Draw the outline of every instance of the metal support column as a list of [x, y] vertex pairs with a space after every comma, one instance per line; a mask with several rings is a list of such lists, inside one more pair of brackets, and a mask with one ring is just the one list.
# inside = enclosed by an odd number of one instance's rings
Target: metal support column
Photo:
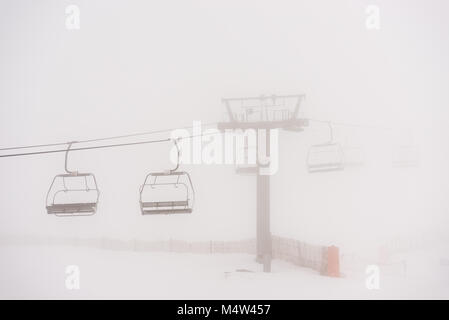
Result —
[[[270, 222], [270, 175], [261, 175], [259, 171], [257, 178], [257, 228], [256, 232], [257, 244], [257, 254], [256, 258], [258, 262], [263, 263], [263, 272], [271, 272], [271, 262], [272, 256]], [[270, 157], [270, 130], [266, 129], [265, 149], [266, 155]], [[259, 139], [258, 141], [258, 151], [259, 149]]]

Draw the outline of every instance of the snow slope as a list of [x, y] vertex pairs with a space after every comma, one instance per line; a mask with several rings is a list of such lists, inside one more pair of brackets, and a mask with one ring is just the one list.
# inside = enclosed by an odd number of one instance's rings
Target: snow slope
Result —
[[[8, 245], [0, 247], [0, 298], [16, 299], [23, 298], [48, 299], [52, 298], [65, 299], [241, 299], [344, 299], [348, 298], [363, 299], [429, 298], [444, 299], [449, 298], [449, 266], [437, 259], [421, 259], [422, 253], [407, 258], [407, 269], [392, 268], [380, 276], [380, 290], [367, 290], [365, 283], [364, 264], [352, 266], [343, 278], [332, 278], [321, 276], [314, 271], [296, 266], [277, 260], [273, 261], [273, 272], [269, 274], [260, 272], [262, 267], [255, 262], [253, 256], [244, 254], [215, 254], [211, 255], [117, 251], [76, 247], [57, 247]], [[66, 269], [67, 265], [78, 265], [80, 272], [80, 290], [66, 290]]]

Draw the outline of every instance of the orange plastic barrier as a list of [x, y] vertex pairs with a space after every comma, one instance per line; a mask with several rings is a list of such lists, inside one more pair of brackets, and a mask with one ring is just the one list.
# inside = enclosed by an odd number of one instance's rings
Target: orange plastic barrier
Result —
[[327, 275], [331, 277], [340, 277], [339, 253], [339, 248], [335, 246], [329, 246], [328, 249], [328, 260], [327, 271]]

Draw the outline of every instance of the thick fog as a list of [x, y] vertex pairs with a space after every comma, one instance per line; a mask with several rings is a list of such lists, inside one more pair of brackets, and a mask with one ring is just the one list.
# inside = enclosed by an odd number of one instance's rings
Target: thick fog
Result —
[[[223, 121], [226, 110], [221, 98], [282, 94], [306, 94], [300, 110], [300, 117], [333, 122], [333, 137], [344, 147], [363, 148], [363, 165], [349, 166], [343, 171], [311, 174], [306, 169], [306, 159], [309, 146], [327, 141], [330, 132], [326, 123], [310, 121], [303, 132], [279, 131], [279, 170], [271, 179], [271, 233], [323, 245], [337, 244], [341, 251], [377, 247], [396, 238], [447, 240], [449, 203], [448, 97], [449, 69], [449, 4], [445, 0], [419, 1], [356, 1], [205, 1], [14, 1], [2, 0], [0, 4], [0, 142], [1, 148], [106, 137], [138, 132], [191, 126], [194, 120], [206, 123]], [[95, 174], [101, 194], [95, 216], [63, 219], [47, 214], [45, 207], [46, 194], [54, 175], [64, 173], [64, 153], [0, 158], [0, 234], [138, 239], [228, 240], [253, 238], [256, 231], [256, 177], [236, 175], [234, 165], [182, 165], [181, 169], [190, 172], [196, 191], [196, 205], [192, 215], [141, 216], [139, 205], [139, 189], [147, 173], [173, 168], [169, 155], [172, 143], [160, 143], [73, 152], [69, 155], [69, 168]], [[392, 167], [392, 154], [399, 145], [414, 145], [419, 151], [419, 165], [411, 168]], [[68, 30], [66, 7], [72, 3], [79, 7], [79, 29]], [[366, 28], [368, 5], [379, 6], [379, 29]], [[144, 137], [121, 139], [118, 143], [168, 138], [168, 132]], [[25, 150], [9, 150], [1, 154], [17, 153]], [[83, 147], [103, 143], [85, 143]]]

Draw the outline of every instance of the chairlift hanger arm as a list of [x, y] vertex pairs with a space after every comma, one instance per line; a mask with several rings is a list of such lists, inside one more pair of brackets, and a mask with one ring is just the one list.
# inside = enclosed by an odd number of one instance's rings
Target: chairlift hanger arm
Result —
[[187, 172], [185, 172], [186, 175], [189, 181], [192, 191], [192, 198], [191, 196], [192, 202], [191, 209], [193, 210], [195, 202], [195, 189], [193, 184], [189, 173]]
[[172, 140], [177, 150], [177, 163], [175, 168], [170, 170], [170, 173], [172, 173], [178, 170], [179, 166], [180, 162], [179, 164], [180, 156], [180, 149], [178, 144], [178, 140], [180, 139], [174, 139]]
[[71, 141], [73, 142], [68, 142], [68, 145], [67, 150], [65, 156], [65, 171], [70, 175], [77, 175], [78, 173], [78, 171], [70, 171], [68, 168], [67, 164], [68, 160], [68, 156], [70, 149], [72, 145], [73, 144], [77, 142], [75, 141]]

